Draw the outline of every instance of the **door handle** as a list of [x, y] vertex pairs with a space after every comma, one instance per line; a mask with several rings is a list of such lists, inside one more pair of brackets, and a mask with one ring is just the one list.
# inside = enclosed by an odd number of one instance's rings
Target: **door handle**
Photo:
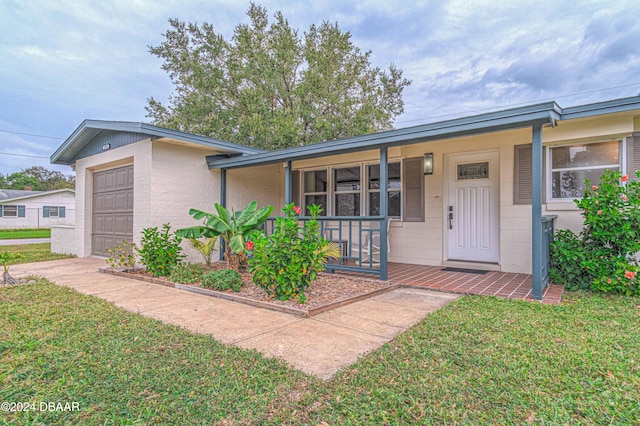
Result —
[[448, 206], [448, 213], [449, 229], [453, 229], [452, 220], [453, 222], [453, 206]]

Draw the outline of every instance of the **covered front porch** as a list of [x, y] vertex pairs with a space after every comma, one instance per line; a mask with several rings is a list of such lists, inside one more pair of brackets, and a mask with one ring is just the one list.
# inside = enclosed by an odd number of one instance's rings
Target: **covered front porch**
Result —
[[[546, 104], [499, 113], [494, 113], [430, 125], [335, 141], [248, 156], [207, 156], [208, 168], [220, 171], [220, 203], [226, 205], [228, 172], [236, 169], [265, 167], [282, 177], [279, 203], [299, 202], [303, 209], [309, 204], [320, 204], [331, 215], [320, 219], [324, 237], [342, 246], [342, 258], [327, 264], [328, 271], [362, 273], [384, 280], [393, 279], [391, 265], [417, 263], [441, 269], [449, 260], [469, 262], [472, 269], [483, 263], [493, 270], [530, 273], [527, 292], [534, 300], [541, 300], [548, 284], [547, 245], [553, 229], [542, 216], [542, 128], [554, 122], [555, 104]], [[454, 195], [451, 182], [464, 181], [466, 189], [477, 182], [492, 181], [487, 197], [486, 209], [479, 213], [488, 220], [479, 221], [474, 232], [483, 233], [485, 222], [490, 228], [490, 259], [453, 256], [446, 248], [453, 245], [449, 230], [463, 228], [450, 225], [453, 220], [462, 220], [464, 216], [453, 213]], [[531, 144], [529, 206], [514, 206], [510, 198], [513, 189], [514, 147], [516, 143]], [[479, 183], [468, 191], [481, 197]], [[427, 160], [431, 161], [431, 170], [427, 170]], [[461, 177], [459, 164], [465, 166]], [[473, 218], [473, 213], [465, 213], [467, 217]]]

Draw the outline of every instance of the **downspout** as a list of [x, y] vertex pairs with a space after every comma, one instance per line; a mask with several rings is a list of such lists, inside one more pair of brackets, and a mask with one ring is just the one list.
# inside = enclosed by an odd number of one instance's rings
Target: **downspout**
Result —
[[[226, 201], [227, 170], [225, 169], [221, 169], [220, 182], [220, 205], [226, 208], [227, 200]], [[225, 245], [223, 240], [219, 237], [219, 245], [220, 249], [219, 254], [219, 260], [222, 261], [224, 260]]]

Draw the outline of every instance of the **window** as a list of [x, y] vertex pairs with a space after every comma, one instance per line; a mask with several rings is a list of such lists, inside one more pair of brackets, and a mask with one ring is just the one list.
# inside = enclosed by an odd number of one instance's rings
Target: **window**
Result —
[[[388, 164], [388, 182], [387, 186], [388, 194], [388, 217], [401, 218], [401, 207], [402, 203], [401, 192], [402, 187], [400, 162]], [[380, 215], [380, 164], [368, 165], [368, 187], [369, 215], [374, 216]]]
[[355, 167], [337, 168], [333, 170], [334, 174], [335, 212], [336, 216], [360, 216], [360, 200], [361, 196], [360, 173], [360, 166], [353, 166]]
[[25, 206], [23, 205], [15, 206], [17, 205], [0, 205], [0, 217], [25, 217]]
[[307, 207], [311, 205], [316, 204], [321, 206], [325, 215], [327, 215], [327, 190], [328, 186], [327, 181], [327, 170], [317, 170], [313, 171], [308, 171], [304, 172], [304, 195], [305, 215], [311, 215]]
[[3, 217], [17, 217], [18, 215], [18, 211], [17, 206], [4, 206], [3, 211]]
[[550, 195], [552, 200], [572, 200], [583, 195], [585, 179], [589, 179], [595, 185], [600, 184], [600, 177], [606, 169], [619, 171], [621, 162], [620, 141], [609, 141], [603, 142], [553, 147], [549, 149], [550, 157], [549, 162], [551, 166], [550, 175]]
[[63, 206], [57, 207], [59, 206], [43, 206], [43, 216], [44, 218], [53, 217], [64, 218], [65, 216], [65, 207]]

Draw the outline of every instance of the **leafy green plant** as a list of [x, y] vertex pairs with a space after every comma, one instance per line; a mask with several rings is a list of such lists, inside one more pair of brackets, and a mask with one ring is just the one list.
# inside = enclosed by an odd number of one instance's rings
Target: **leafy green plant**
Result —
[[140, 262], [145, 266], [146, 270], [154, 276], [168, 276], [174, 267], [178, 265], [186, 256], [182, 252], [180, 245], [182, 238], [174, 233], [171, 232], [169, 223], [163, 225], [161, 232], [157, 227], [147, 228], [142, 231], [141, 247], [137, 250], [140, 257]]
[[203, 265], [199, 264], [187, 263], [176, 265], [172, 270], [169, 279], [173, 282], [178, 283], [189, 284], [201, 281], [206, 269]]
[[217, 236], [215, 237], [206, 238], [202, 241], [196, 238], [189, 238], [189, 241], [192, 247], [198, 251], [202, 256], [207, 266], [211, 268], [212, 262], [212, 255], [214, 251], [215, 244], [219, 238]]
[[6, 251], [0, 251], [0, 262], [3, 267], [3, 282], [9, 284], [15, 284], [15, 280], [10, 276], [9, 271], [10, 265], [11, 265], [18, 260], [25, 257], [19, 253], [14, 253]]
[[252, 201], [243, 210], [229, 212], [226, 208], [217, 203], [214, 204], [217, 214], [205, 212], [194, 209], [188, 211], [196, 220], [204, 220], [203, 225], [195, 226], [178, 230], [177, 235], [187, 238], [198, 238], [202, 237], [211, 238], [220, 236], [225, 244], [225, 257], [228, 267], [237, 270], [246, 263], [245, 243], [262, 233], [262, 227], [273, 210], [272, 206], [265, 207], [258, 209], [256, 201]]
[[136, 265], [137, 256], [136, 254], [138, 249], [135, 243], [124, 240], [120, 243], [116, 244], [114, 248], [105, 250], [111, 255], [105, 261], [110, 267], [116, 269], [116, 268], [135, 269]]
[[224, 291], [230, 289], [238, 293], [244, 284], [242, 277], [236, 270], [230, 269], [225, 269], [217, 271], [211, 271], [205, 274], [202, 278], [202, 287]]
[[305, 291], [317, 277], [317, 273], [323, 270], [327, 257], [340, 257], [340, 251], [338, 246], [327, 241], [321, 235], [317, 219], [322, 210], [320, 206], [315, 205], [308, 207], [312, 218], [305, 222], [301, 230], [297, 218], [302, 210], [292, 203], [283, 208], [284, 216], [276, 219], [275, 229], [272, 235], [266, 236], [262, 234], [256, 237], [254, 245], [248, 244], [247, 249], [253, 249], [254, 255], [249, 263], [254, 283], [259, 286], [279, 300], [288, 300], [296, 297], [300, 303], [304, 303], [306, 299]]
[[[567, 230], [560, 231], [551, 247], [552, 268], [550, 272], [553, 280], [563, 284], [569, 289], [586, 288], [599, 291], [620, 293], [628, 295], [640, 295], [639, 277], [640, 267], [637, 256], [640, 251], [640, 181], [629, 181], [628, 176], [615, 171], [606, 171], [602, 176], [600, 185], [591, 185], [590, 180], [585, 180], [586, 190], [581, 200], [574, 200], [582, 212], [584, 218], [582, 230], [578, 236]], [[640, 172], [636, 173], [640, 180]]]

